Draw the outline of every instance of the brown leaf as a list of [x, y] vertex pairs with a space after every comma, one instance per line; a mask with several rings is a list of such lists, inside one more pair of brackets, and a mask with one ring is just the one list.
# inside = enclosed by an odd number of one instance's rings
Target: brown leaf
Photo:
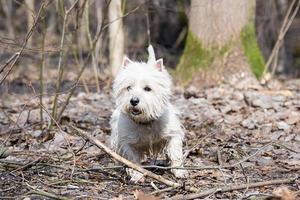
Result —
[[150, 194], [147, 194], [141, 191], [137, 190], [136, 189], [133, 193], [135, 197], [135, 199], [140, 200], [160, 200], [159, 198], [154, 196]]
[[273, 195], [277, 197], [280, 197], [281, 200], [295, 200], [295, 196], [296, 197], [293, 191], [290, 190], [285, 186], [277, 188], [273, 191]]

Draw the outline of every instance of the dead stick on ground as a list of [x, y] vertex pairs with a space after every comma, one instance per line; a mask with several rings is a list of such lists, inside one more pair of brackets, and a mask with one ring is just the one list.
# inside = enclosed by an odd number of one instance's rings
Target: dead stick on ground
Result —
[[[137, 171], [138, 171], [144, 175], [154, 179], [160, 182], [166, 184], [164, 185], [170, 186], [175, 188], [180, 187], [182, 187], [183, 186], [179, 183], [168, 180], [163, 177], [156, 174], [143, 168], [140, 166], [124, 158], [118, 154], [113, 151], [104, 144], [98, 140], [94, 138], [84, 131], [74, 126], [70, 125], [70, 127], [77, 131], [79, 135], [87, 140], [91, 143], [95, 144], [96, 146], [104, 151], [118, 161]], [[191, 192], [196, 192], [199, 190], [198, 189], [191, 187], [185, 187], [185, 189]]]
[[240, 190], [248, 188], [263, 187], [261, 186], [275, 185], [282, 184], [293, 183], [297, 178], [298, 177], [293, 177], [295, 178], [281, 179], [273, 180], [260, 182], [245, 184], [235, 185], [231, 185], [220, 187], [209, 189], [201, 192], [188, 195], [180, 195], [176, 196], [173, 198], [171, 199], [192, 199], [204, 197], [209, 195], [213, 193], [220, 192], [228, 192], [236, 190]]
[[47, 197], [52, 199], [61, 200], [71, 200], [68, 198], [64, 197], [53, 194], [42, 190], [40, 190], [28, 185], [28, 186], [33, 189], [27, 193], [26, 196], [29, 195], [35, 195]]
[[31, 161], [23, 166], [16, 169], [10, 172], [13, 173], [17, 171], [22, 171], [34, 165], [35, 165], [42, 160], [42, 157], [40, 157], [36, 159], [32, 161]]

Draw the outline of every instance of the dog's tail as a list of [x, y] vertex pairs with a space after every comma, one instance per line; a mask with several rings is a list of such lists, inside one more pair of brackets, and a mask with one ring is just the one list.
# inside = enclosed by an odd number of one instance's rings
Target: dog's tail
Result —
[[148, 48], [148, 53], [149, 55], [147, 64], [155, 64], [156, 60], [154, 50], [151, 44], [150, 44]]

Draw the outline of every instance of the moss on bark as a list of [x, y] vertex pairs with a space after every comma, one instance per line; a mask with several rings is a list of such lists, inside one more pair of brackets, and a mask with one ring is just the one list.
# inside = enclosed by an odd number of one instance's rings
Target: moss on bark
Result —
[[252, 71], [256, 77], [256, 78], [260, 79], [262, 75], [264, 70], [265, 64], [264, 59], [259, 47], [256, 39], [255, 28], [253, 23], [248, 24], [250, 25], [245, 26], [241, 32], [241, 39], [244, 51], [245, 56], [246, 56], [249, 63]]
[[[225, 77], [231, 77], [227, 74], [226, 76], [227, 70], [218, 70], [217, 68], [221, 67], [222, 68], [227, 67], [228, 69], [233, 68], [240, 68], [241, 70], [245, 70], [249, 69], [249, 74], [253, 73], [258, 79], [262, 76], [264, 70], [265, 64], [263, 56], [259, 48], [256, 38], [255, 29], [254, 24], [251, 22], [243, 28], [238, 38], [234, 38], [221, 47], [217, 47], [205, 48], [202, 44], [200, 40], [189, 31], [187, 36], [185, 48], [178, 65], [174, 73], [184, 85], [188, 83], [193, 79], [195, 75], [199, 75], [198, 71], [204, 72], [207, 74], [211, 73], [211, 76], [218, 77], [224, 76]], [[244, 63], [241, 61], [233, 60], [229, 61], [225, 61], [229, 54], [235, 53], [237, 49], [241, 54], [239, 55], [248, 63]], [[214, 73], [226, 73], [224, 74], [218, 74], [221, 76], [214, 76], [213, 72]], [[224, 66], [224, 63], [226, 63], [227, 66]], [[233, 73], [235, 72], [227, 72], [229, 73]]]
[[213, 60], [213, 58], [209, 50], [204, 49], [200, 41], [189, 31], [188, 35], [187, 36], [185, 48], [178, 65], [175, 71], [175, 75], [179, 78], [182, 83], [186, 83], [190, 81], [197, 72], [201, 69], [209, 67]]

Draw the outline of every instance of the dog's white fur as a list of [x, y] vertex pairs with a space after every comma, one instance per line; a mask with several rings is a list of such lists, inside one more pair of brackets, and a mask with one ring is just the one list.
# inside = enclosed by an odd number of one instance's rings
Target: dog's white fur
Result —
[[[156, 60], [153, 48], [150, 44], [148, 49], [149, 57], [147, 63], [139, 62], [132, 62], [129, 58], [125, 57], [121, 68], [115, 79], [113, 86], [113, 94], [116, 100], [116, 108], [113, 113], [111, 119], [111, 126], [112, 130], [111, 139], [111, 147], [122, 156], [136, 163], [140, 163], [145, 155], [153, 154], [157, 154], [164, 150], [166, 151], [168, 157], [171, 161], [171, 166], [178, 167], [183, 165], [183, 160], [182, 145], [184, 137], [183, 129], [178, 117], [175, 109], [170, 102], [172, 80], [170, 76], [163, 66], [162, 59]], [[142, 174], [129, 168], [128, 172], [132, 181], [144, 180]], [[180, 169], [171, 169], [176, 177], [187, 177], [187, 171]], [[130, 102], [132, 98], [140, 99], [138, 105], [132, 106]], [[152, 90], [147, 92], [146, 87], [150, 88]]]

